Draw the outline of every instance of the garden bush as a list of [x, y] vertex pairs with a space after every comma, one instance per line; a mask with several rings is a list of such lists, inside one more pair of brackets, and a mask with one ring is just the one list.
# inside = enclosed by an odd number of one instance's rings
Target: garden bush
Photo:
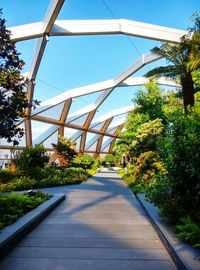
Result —
[[99, 159], [98, 162], [100, 167], [107, 167], [107, 168], [115, 166], [115, 158], [112, 154], [108, 154], [106, 155], [105, 156], [105, 157]]
[[4, 192], [17, 191], [30, 189], [38, 187], [37, 182], [35, 179], [31, 179], [28, 177], [22, 176], [18, 178], [13, 178], [12, 180], [7, 182], [8, 183], [2, 184], [0, 186], [0, 192]]
[[170, 183], [170, 187], [171, 191], [176, 199], [177, 208], [180, 215], [176, 214], [177, 219], [185, 216], [189, 215], [200, 221], [200, 149], [200, 136], [199, 138], [200, 130], [200, 107], [198, 104], [192, 108], [189, 114], [180, 116], [180, 115], [169, 125], [164, 138], [159, 143], [158, 148], [162, 159], [164, 160], [165, 166], [168, 172], [168, 176]]
[[164, 126], [162, 123], [162, 119], [154, 119], [156, 120], [149, 121], [140, 125], [137, 129], [135, 136], [135, 138], [130, 145], [130, 153], [129, 153], [132, 157], [136, 158], [141, 154], [148, 151], [154, 151], [156, 150], [157, 142], [158, 138], [162, 136], [164, 128]]
[[43, 169], [45, 165], [46, 165], [49, 159], [49, 157], [45, 154], [44, 147], [41, 145], [35, 145], [37, 146], [26, 149], [22, 151], [17, 151], [14, 155], [14, 159], [13, 157], [12, 163], [16, 166], [16, 170], [20, 172], [22, 175], [26, 176], [35, 177], [42, 167]]
[[3, 170], [0, 170], [0, 183], [3, 184], [7, 183], [9, 181], [15, 177], [15, 174], [11, 171], [7, 169]]
[[179, 238], [186, 241], [193, 245], [195, 247], [200, 248], [200, 224], [196, 222], [195, 222], [188, 216], [180, 219], [181, 224], [177, 225], [176, 228]]
[[35, 208], [46, 200], [47, 200], [51, 197], [49, 194], [39, 191], [37, 192], [33, 192], [29, 195], [30, 194], [18, 194], [14, 193], [8, 194], [0, 194], [0, 206], [1, 204], [0, 213], [0, 229], [1, 229], [11, 224], [26, 213]]
[[77, 157], [72, 160], [72, 166], [78, 168], [83, 168], [85, 170], [90, 169], [95, 165], [95, 161], [93, 157], [92, 157], [88, 154], [84, 154], [82, 155]]
[[61, 136], [58, 137], [58, 141], [56, 144], [52, 143], [52, 145], [54, 149], [56, 155], [56, 159], [59, 161], [59, 165], [64, 168], [66, 168], [70, 166], [71, 165], [71, 161], [77, 156], [77, 153], [75, 149], [76, 143], [72, 141], [68, 138]]
[[[4, 192], [18, 190], [25, 190], [35, 188], [39, 188], [55, 186], [74, 184], [78, 184], [86, 180], [91, 174], [87, 171], [81, 168], [73, 168], [73, 167], [65, 169], [61, 168], [53, 167], [48, 167], [43, 169], [37, 170], [37, 177], [33, 178], [26, 176], [15, 177], [5, 183], [0, 184], [0, 192]], [[96, 171], [92, 171], [93, 174]]]

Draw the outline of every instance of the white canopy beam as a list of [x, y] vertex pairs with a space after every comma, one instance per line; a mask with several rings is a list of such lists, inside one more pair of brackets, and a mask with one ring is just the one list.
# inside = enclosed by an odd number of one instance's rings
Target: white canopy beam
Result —
[[[102, 82], [98, 83], [89, 85], [82, 87], [69, 90], [62, 94], [56, 96], [46, 101], [41, 103], [40, 107], [39, 107], [32, 112], [32, 116], [43, 112], [71, 98], [74, 98], [89, 94], [98, 92], [103, 91], [109, 94], [109, 90], [111, 90], [111, 84], [113, 89], [114, 85], [115, 87], [114, 80], [109, 80]], [[119, 84], [117, 87], [139, 86], [144, 84], [148, 82], [148, 79], [144, 77], [134, 77], [132, 78], [128, 78]], [[82, 111], [86, 111], [88, 112], [96, 108], [94, 104], [90, 104], [77, 112], [77, 111], [72, 114], [68, 117], [68, 122], [75, 120], [84, 114]], [[176, 87], [177, 83], [170, 79], [167, 79], [163, 77], [154, 80], [159, 84]]]
[[91, 124], [90, 128], [96, 128], [94, 127], [101, 123], [112, 117], [113, 117], [124, 114], [132, 110], [133, 110], [134, 106], [132, 105], [130, 106], [128, 106], [114, 110], [98, 118], [94, 121]]
[[[146, 23], [123, 19], [114, 20], [109, 20], [56, 20], [52, 28], [45, 27], [48, 32], [49, 29], [49, 36], [60, 36], [83, 35], [98, 35], [123, 34], [142, 38], [146, 38], [156, 40], [167, 42], [172, 42], [179, 43], [181, 37], [188, 32], [183, 30], [178, 29], [160, 26]], [[39, 23], [28, 24], [9, 28], [12, 34], [12, 40], [17, 41], [24, 40], [42, 36], [44, 32], [43, 23], [39, 22]], [[61, 3], [61, 7], [63, 1], [59, 1]], [[55, 9], [57, 13], [60, 11]], [[57, 17], [52, 15], [53, 18]]]
[[[29, 71], [29, 75], [28, 76], [30, 80], [28, 87], [27, 93], [27, 97], [29, 104], [32, 104], [34, 91], [35, 84], [35, 80], [40, 64], [48, 39], [48, 35], [61, 8], [64, 2], [64, 0], [51, 0], [46, 14], [42, 23], [43, 32], [43, 36], [39, 38], [38, 39], [36, 44], [35, 47]], [[27, 121], [26, 119], [26, 142], [28, 147], [32, 146], [31, 122], [29, 118]], [[26, 111], [26, 115], [28, 118], [31, 114], [31, 107], [28, 107]]]

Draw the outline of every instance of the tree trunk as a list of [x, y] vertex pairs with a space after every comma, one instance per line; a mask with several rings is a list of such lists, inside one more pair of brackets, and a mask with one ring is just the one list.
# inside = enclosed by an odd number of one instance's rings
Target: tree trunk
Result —
[[188, 112], [188, 106], [194, 106], [194, 84], [192, 79], [192, 75], [191, 74], [187, 74], [187, 76], [183, 77], [181, 77], [181, 82], [183, 94], [183, 101], [185, 114], [189, 113]]

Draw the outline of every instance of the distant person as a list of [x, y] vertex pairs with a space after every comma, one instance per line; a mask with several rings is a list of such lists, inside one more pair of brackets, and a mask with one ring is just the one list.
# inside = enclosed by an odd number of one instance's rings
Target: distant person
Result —
[[122, 165], [122, 166], [125, 170], [126, 166], [126, 158], [127, 157], [123, 156]]

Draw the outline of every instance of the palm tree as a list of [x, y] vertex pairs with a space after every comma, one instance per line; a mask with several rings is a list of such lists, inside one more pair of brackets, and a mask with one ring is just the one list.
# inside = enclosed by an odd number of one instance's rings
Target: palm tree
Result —
[[193, 16], [195, 23], [194, 27], [190, 29], [187, 35], [183, 36], [180, 43], [175, 45], [173, 44], [165, 43], [160, 47], [154, 47], [152, 50], [153, 53], [161, 56], [165, 58], [170, 64], [166, 66], [161, 66], [153, 69], [146, 74], [147, 77], [158, 77], [163, 76], [171, 78], [179, 78], [182, 89], [184, 109], [186, 114], [188, 111], [188, 105], [193, 106], [194, 104], [194, 96], [195, 90], [193, 78], [192, 73], [196, 70], [200, 69], [200, 17], [195, 13]]

